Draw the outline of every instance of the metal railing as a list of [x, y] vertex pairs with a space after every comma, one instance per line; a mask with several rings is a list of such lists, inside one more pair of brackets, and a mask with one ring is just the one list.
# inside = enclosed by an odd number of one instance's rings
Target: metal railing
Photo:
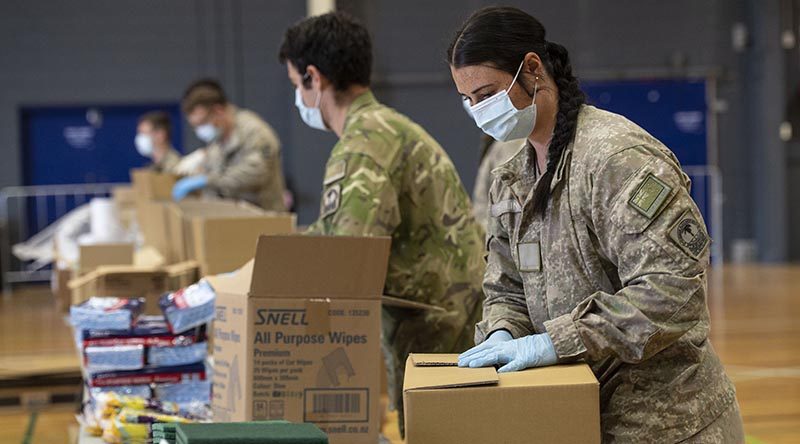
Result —
[[115, 183], [98, 183], [94, 184], [79, 184], [6, 187], [0, 190], [0, 250], [0, 272], [2, 276], [4, 294], [8, 295], [13, 292], [13, 284], [48, 281], [51, 272], [47, 263], [20, 260], [13, 255], [12, 246], [20, 242], [24, 242], [45, 231], [50, 225], [73, 209], [89, 202], [92, 198], [110, 196], [112, 188], [125, 184]]

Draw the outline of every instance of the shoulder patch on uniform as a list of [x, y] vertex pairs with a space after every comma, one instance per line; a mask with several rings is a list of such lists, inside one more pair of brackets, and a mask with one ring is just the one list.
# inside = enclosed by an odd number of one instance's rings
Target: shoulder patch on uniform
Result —
[[327, 166], [324, 181], [325, 186], [329, 185], [345, 177], [347, 163], [345, 159], [331, 163]]
[[649, 219], [652, 219], [659, 211], [666, 201], [673, 188], [652, 174], [648, 174], [639, 186], [638, 186], [628, 202], [636, 210]]
[[710, 242], [710, 239], [702, 223], [692, 214], [691, 210], [687, 210], [676, 221], [669, 230], [669, 237], [676, 245], [696, 260], [698, 260]]
[[339, 208], [341, 197], [341, 184], [336, 184], [326, 189], [323, 194], [320, 215], [320, 219], [324, 218], [335, 213]]

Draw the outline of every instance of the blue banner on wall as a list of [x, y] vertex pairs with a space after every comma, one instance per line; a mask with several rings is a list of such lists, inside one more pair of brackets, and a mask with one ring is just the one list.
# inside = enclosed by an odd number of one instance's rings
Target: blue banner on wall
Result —
[[138, 154], [134, 146], [134, 140], [139, 117], [148, 111], [161, 110], [170, 114], [173, 126], [172, 137], [173, 145], [180, 150], [182, 146], [182, 119], [179, 106], [173, 103], [108, 106], [67, 106], [23, 108], [21, 112], [23, 160], [23, 179], [25, 185], [68, 184], [115, 182], [129, 182], [129, 169], [146, 165], [150, 161]]

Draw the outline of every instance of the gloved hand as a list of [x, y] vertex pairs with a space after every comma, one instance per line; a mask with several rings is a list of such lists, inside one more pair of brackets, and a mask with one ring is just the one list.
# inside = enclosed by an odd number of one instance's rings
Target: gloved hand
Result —
[[537, 367], [553, 365], [557, 362], [557, 355], [548, 333], [525, 336], [521, 338], [497, 342], [481, 348], [482, 344], [462, 354], [459, 358], [459, 366], [474, 368], [503, 364], [498, 373], [517, 371], [532, 367]]
[[192, 192], [206, 187], [208, 182], [207, 176], [201, 175], [194, 175], [196, 176], [191, 176], [180, 179], [173, 187], [172, 194], [174, 200], [179, 201], [183, 199]]
[[459, 355], [458, 365], [461, 367], [468, 367], [470, 362], [467, 359], [478, 354], [479, 353], [492, 347], [498, 343], [513, 340], [513, 336], [506, 330], [496, 330], [490, 334], [488, 338], [483, 342]]

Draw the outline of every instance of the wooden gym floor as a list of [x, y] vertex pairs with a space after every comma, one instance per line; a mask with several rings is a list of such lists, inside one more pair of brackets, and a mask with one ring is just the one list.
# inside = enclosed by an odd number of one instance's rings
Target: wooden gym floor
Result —
[[[749, 444], [800, 443], [800, 266], [728, 266], [712, 273], [709, 284], [710, 289], [709, 306], [712, 316], [712, 341], [736, 386]], [[32, 374], [50, 371], [57, 373], [74, 370], [78, 364], [70, 333], [51, 301], [52, 297], [44, 288], [15, 293], [12, 298], [0, 299], [0, 381], [15, 374]], [[68, 405], [41, 408], [35, 417], [18, 407], [0, 407], [0, 443], [20, 443], [28, 430], [32, 433], [31, 443], [68, 443], [75, 427], [74, 408]], [[400, 442], [396, 430], [396, 415], [389, 414], [383, 429], [393, 442]]]

